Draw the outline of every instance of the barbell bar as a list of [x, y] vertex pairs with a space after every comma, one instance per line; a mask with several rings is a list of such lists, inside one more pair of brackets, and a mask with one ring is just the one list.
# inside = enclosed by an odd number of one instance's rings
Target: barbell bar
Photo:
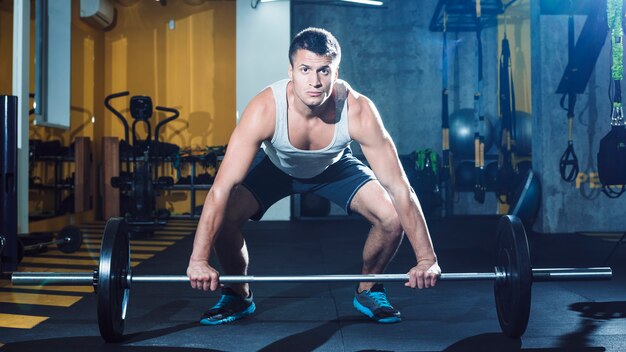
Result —
[[[506, 215], [500, 219], [497, 229], [496, 263], [494, 272], [474, 273], [442, 273], [439, 280], [444, 281], [493, 280], [497, 315], [502, 330], [505, 335], [515, 338], [520, 337], [526, 329], [530, 312], [531, 294], [531, 285], [535, 281], [592, 280], [611, 280], [613, 271], [608, 267], [586, 268], [531, 268], [526, 233], [521, 221], [516, 216]], [[92, 272], [59, 273], [37, 272], [15, 272], [12, 276], [12, 284], [17, 285], [93, 285], [98, 294], [98, 322], [101, 335], [108, 342], [118, 342], [124, 339], [123, 330], [131, 286], [135, 283], [156, 283], [189, 282], [188, 276], [164, 275], [155, 275], [133, 276], [130, 269], [130, 244], [127, 225], [123, 218], [112, 218], [107, 221], [103, 235], [98, 268]], [[289, 282], [407, 282], [408, 274], [377, 274], [375, 275], [323, 275], [301, 276], [220, 276], [220, 283]]]
[[[219, 283], [321, 283], [344, 282], [406, 282], [409, 278], [409, 274], [368, 274], [364, 275], [319, 275], [273, 276], [220, 276]], [[71, 286], [76, 285], [87, 286], [97, 284], [96, 273], [76, 272], [59, 273], [49, 272], [18, 272], [13, 274], [12, 281], [14, 285], [56, 285]], [[606, 280], [612, 278], [612, 270], [608, 267], [595, 267], [591, 268], [551, 268], [532, 269], [533, 282], [548, 281], [595, 280]], [[495, 271], [491, 272], [443, 273], [437, 281], [481, 281], [502, 280], [506, 279], [506, 273]], [[182, 275], [146, 275], [136, 276], [129, 273], [122, 280], [123, 284], [128, 288], [134, 283], [189, 283], [189, 277]]]

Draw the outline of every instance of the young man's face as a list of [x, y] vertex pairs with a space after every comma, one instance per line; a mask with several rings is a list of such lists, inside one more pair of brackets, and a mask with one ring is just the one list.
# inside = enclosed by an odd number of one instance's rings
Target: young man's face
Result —
[[294, 65], [289, 67], [289, 76], [293, 83], [294, 92], [301, 101], [310, 108], [314, 108], [322, 105], [330, 96], [332, 92], [334, 83], [338, 76], [338, 68], [330, 56], [320, 56], [310, 51], [303, 49], [297, 50], [292, 60]]

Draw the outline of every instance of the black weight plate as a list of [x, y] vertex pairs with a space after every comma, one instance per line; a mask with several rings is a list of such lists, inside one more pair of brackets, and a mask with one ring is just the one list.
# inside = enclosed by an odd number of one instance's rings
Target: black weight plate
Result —
[[57, 246], [58, 249], [65, 253], [71, 253], [75, 252], [81, 248], [82, 242], [82, 233], [80, 229], [74, 226], [67, 226], [62, 229], [57, 236], [57, 240], [62, 240], [62, 242], [58, 243]]
[[498, 317], [501, 328], [504, 334], [515, 339], [522, 336], [527, 327], [530, 312], [532, 279], [532, 270], [526, 233], [520, 219], [514, 216], [506, 215], [500, 219], [497, 229], [497, 254], [496, 265], [499, 271], [506, 274], [504, 278], [495, 280], [494, 291]]
[[123, 331], [130, 290], [123, 282], [130, 270], [130, 249], [127, 225], [123, 218], [112, 218], [107, 221], [103, 235], [101, 247], [97, 289], [98, 299], [98, 322], [101, 335], [106, 342], [120, 342], [123, 338]]

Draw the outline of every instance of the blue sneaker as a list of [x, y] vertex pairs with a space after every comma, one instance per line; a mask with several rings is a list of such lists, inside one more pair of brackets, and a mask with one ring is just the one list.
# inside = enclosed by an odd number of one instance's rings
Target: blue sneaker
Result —
[[354, 307], [359, 311], [374, 320], [380, 323], [396, 323], [401, 321], [401, 315], [399, 311], [394, 308], [389, 302], [386, 295], [386, 290], [382, 284], [375, 284], [370, 290], [366, 290], [358, 294], [358, 286], [353, 302]]
[[219, 301], [214, 306], [204, 313], [199, 322], [204, 325], [215, 325], [229, 323], [254, 313], [256, 307], [253, 301], [252, 291], [250, 292], [250, 296], [246, 298], [242, 297], [237, 294], [230, 288], [227, 287], [222, 289], [222, 295]]

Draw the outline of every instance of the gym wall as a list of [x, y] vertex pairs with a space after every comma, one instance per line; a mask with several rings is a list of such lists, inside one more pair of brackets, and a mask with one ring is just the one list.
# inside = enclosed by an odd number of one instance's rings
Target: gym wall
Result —
[[[577, 179], [571, 183], [561, 180], [559, 169], [559, 161], [567, 145], [568, 132], [566, 112], [558, 105], [562, 95], [556, 92], [568, 62], [568, 14], [555, 15], [541, 14], [540, 0], [531, 0], [531, 10], [532, 75], [533, 117], [533, 168], [540, 171], [543, 197], [541, 210], [535, 228], [539, 231], [548, 233], [582, 231], [606, 231], [623, 232], [626, 228], [626, 218], [623, 213], [626, 208], [626, 195], [616, 199], [610, 199], [601, 193], [597, 170], [597, 155], [600, 141], [610, 130], [610, 112], [609, 89], [611, 54], [611, 46], [608, 34], [583, 94], [578, 94], [574, 115], [573, 145], [579, 161], [580, 172]], [[578, 41], [587, 16], [582, 14], [574, 16], [576, 37]]]
[[[498, 117], [498, 62], [505, 23], [512, 52], [517, 110], [532, 113], [532, 166], [540, 177], [543, 196], [539, 217], [534, 230], [549, 233], [584, 231], [624, 231], [626, 220], [622, 214], [626, 197], [612, 200], [600, 193], [596, 162], [599, 141], [609, 130], [610, 115], [608, 95], [610, 47], [605, 43], [584, 93], [578, 95], [574, 126], [574, 143], [581, 171], [576, 182], [562, 182], [559, 172], [559, 160], [567, 144], [567, 114], [559, 106], [560, 95], [556, 90], [567, 64], [567, 15], [539, 15], [540, 0], [520, 0], [507, 11], [507, 17], [499, 16], [499, 26], [483, 30], [484, 76], [483, 96], [485, 113], [492, 118]], [[437, 1], [389, 1], [380, 9], [293, 2], [292, 33], [308, 26], [322, 26], [332, 31], [342, 43], [343, 53], [340, 76], [350, 82], [354, 88], [367, 95], [377, 104], [385, 124], [401, 153], [427, 148], [441, 151], [441, 66], [442, 34], [427, 30]], [[448, 33], [450, 112], [472, 107], [475, 71], [474, 33]], [[484, 205], [474, 202], [472, 193], [461, 193], [454, 201], [455, 214], [493, 214], [497, 211], [494, 197], [489, 194]], [[577, 39], [587, 16], [576, 15], [576, 33]]]

